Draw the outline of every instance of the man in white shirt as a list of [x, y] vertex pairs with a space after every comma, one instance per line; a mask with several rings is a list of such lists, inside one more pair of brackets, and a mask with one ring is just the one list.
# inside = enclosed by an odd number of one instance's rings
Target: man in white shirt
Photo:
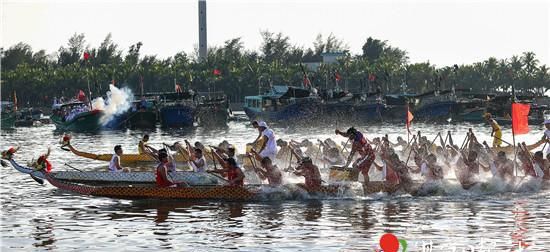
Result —
[[275, 160], [276, 155], [277, 151], [276, 140], [274, 132], [270, 129], [268, 128], [267, 124], [263, 121], [262, 121], [258, 123], [258, 129], [261, 134], [261, 138], [263, 138], [263, 144], [258, 152], [261, 157], [268, 157], [272, 160]]

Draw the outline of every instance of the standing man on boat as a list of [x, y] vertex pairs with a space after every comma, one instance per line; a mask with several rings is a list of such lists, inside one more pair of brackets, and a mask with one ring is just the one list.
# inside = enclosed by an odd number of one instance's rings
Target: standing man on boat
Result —
[[493, 119], [491, 114], [486, 112], [484, 116], [486, 120], [490, 125], [492, 129], [491, 134], [491, 135], [493, 138], [493, 147], [501, 147], [502, 143], [502, 133], [500, 125], [499, 125], [495, 119]]
[[120, 163], [120, 157], [123, 153], [123, 151], [121, 145], [116, 145], [114, 148], [114, 153], [111, 160], [109, 164], [109, 172], [129, 172], [129, 169], [127, 168], [122, 167]]
[[544, 150], [546, 154], [550, 154], [550, 119], [548, 119], [544, 121], [545, 127], [546, 129], [543, 138], [544, 139], [546, 140], [546, 145], [545, 143], [546, 150], [543, 149], [543, 152]]
[[352, 148], [346, 163], [344, 167], [348, 167], [351, 162], [353, 158], [355, 153], [359, 153], [359, 157], [353, 164], [353, 168], [359, 170], [363, 175], [365, 184], [369, 182], [369, 178], [368, 173], [372, 164], [375, 159], [375, 154], [371, 146], [364, 137], [362, 133], [351, 127], [345, 132], [343, 132], [338, 129], [334, 130], [336, 134], [346, 137], [350, 140], [347, 141], [352, 141]]
[[268, 156], [271, 160], [275, 160], [277, 152], [276, 138], [274, 132], [267, 126], [266, 122], [262, 121], [258, 123], [258, 129], [261, 134], [261, 139], [263, 139], [263, 143], [258, 151], [259, 155], [263, 158]]

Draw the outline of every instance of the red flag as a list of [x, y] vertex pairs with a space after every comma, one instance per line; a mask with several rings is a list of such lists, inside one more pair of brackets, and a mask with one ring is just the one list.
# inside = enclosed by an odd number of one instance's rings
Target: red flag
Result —
[[17, 100], [16, 92], [14, 89], [14, 99], [13, 97], [14, 101], [14, 109], [16, 112], [18, 108], [17, 105], [18, 101]]
[[341, 77], [339, 73], [337, 72], [335, 72], [334, 76], [336, 81], [339, 82], [341, 79]]
[[87, 52], [84, 52], [83, 56], [84, 58], [84, 60], [88, 60], [90, 56], [91, 55]]
[[369, 74], [368, 79], [370, 81], [375, 81], [376, 77], [377, 76], [373, 74]]
[[77, 96], [77, 99], [82, 102], [84, 102], [86, 98], [84, 91], [80, 90], [79, 91], [79, 92]]
[[411, 131], [409, 130], [410, 126], [411, 123], [414, 118], [413, 114], [410, 111], [409, 106], [407, 106], [407, 111], [406, 126], [408, 131]]
[[175, 92], [178, 93], [182, 93], [183, 91], [180, 85], [179, 84], [175, 84]]
[[303, 81], [303, 86], [305, 87], [309, 87], [311, 84], [309, 78], [307, 77], [308, 76], [304, 74]]
[[529, 112], [530, 110], [530, 104], [512, 103], [512, 130], [514, 135], [525, 134], [529, 132], [528, 119]]
[[221, 71], [218, 69], [214, 69], [213, 72], [213, 74], [217, 76], [221, 75]]

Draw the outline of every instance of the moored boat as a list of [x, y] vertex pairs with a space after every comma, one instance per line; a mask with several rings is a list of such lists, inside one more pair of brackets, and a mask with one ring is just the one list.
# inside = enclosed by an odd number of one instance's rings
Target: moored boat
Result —
[[9, 102], [6, 102], [2, 101], [0, 105], [0, 128], [3, 129], [11, 129], [15, 127], [16, 115], [14, 111], [13, 103]]
[[53, 107], [52, 114], [50, 117], [51, 121], [55, 124], [58, 130], [62, 130], [80, 132], [97, 131], [101, 129], [100, 119], [103, 114], [103, 112], [99, 110], [94, 110], [90, 109], [89, 105], [82, 102], [70, 102], [72, 103], [60, 104], [55, 104]]
[[200, 94], [199, 103], [198, 101], [196, 116], [195, 116], [197, 121], [200, 126], [220, 126], [227, 125], [228, 120], [230, 115], [229, 102], [226, 95], [222, 93], [206, 93]]
[[158, 120], [158, 108], [155, 100], [144, 100], [146, 99], [138, 101], [134, 101], [130, 110], [127, 116], [127, 123], [129, 128], [155, 128]]
[[195, 93], [191, 91], [185, 92], [163, 93], [159, 94], [162, 101], [159, 105], [160, 107], [160, 113], [159, 113], [161, 125], [164, 127], [174, 128], [181, 127], [186, 127], [193, 126], [196, 108], [195, 99]]
[[244, 111], [250, 120], [262, 120], [271, 122], [288, 124], [298, 122], [311, 122], [320, 118], [322, 113], [321, 100], [319, 96], [312, 96], [309, 90], [303, 88], [288, 86], [273, 86], [272, 89], [263, 95], [245, 97]]

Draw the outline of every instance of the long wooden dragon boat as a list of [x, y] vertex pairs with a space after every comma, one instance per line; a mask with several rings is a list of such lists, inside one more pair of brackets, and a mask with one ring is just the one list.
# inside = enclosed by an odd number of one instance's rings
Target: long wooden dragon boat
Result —
[[[145, 163], [158, 162], [154, 158], [149, 155], [145, 154], [122, 154], [120, 158], [121, 164], [126, 165], [130, 165], [140, 163]], [[65, 143], [62, 148], [69, 151], [78, 156], [90, 159], [109, 162], [112, 158], [112, 154], [96, 154], [80, 151], [74, 148], [70, 143]], [[178, 153], [174, 155], [175, 161], [181, 163], [189, 161], [189, 157], [178, 152]]]
[[[54, 179], [66, 182], [81, 183], [93, 185], [106, 184], [154, 184], [156, 180], [154, 173], [141, 171], [135, 172], [112, 172], [90, 171], [52, 171], [49, 175]], [[223, 186], [228, 184], [227, 181], [215, 175], [208, 173], [197, 173], [189, 171], [179, 171], [169, 173], [172, 178], [176, 181], [181, 181], [191, 186], [199, 186], [210, 185]], [[13, 159], [9, 159], [10, 164], [18, 171], [25, 174], [28, 174], [41, 179], [45, 179], [45, 173], [37, 171], [31, 168], [26, 167], [19, 164]]]

